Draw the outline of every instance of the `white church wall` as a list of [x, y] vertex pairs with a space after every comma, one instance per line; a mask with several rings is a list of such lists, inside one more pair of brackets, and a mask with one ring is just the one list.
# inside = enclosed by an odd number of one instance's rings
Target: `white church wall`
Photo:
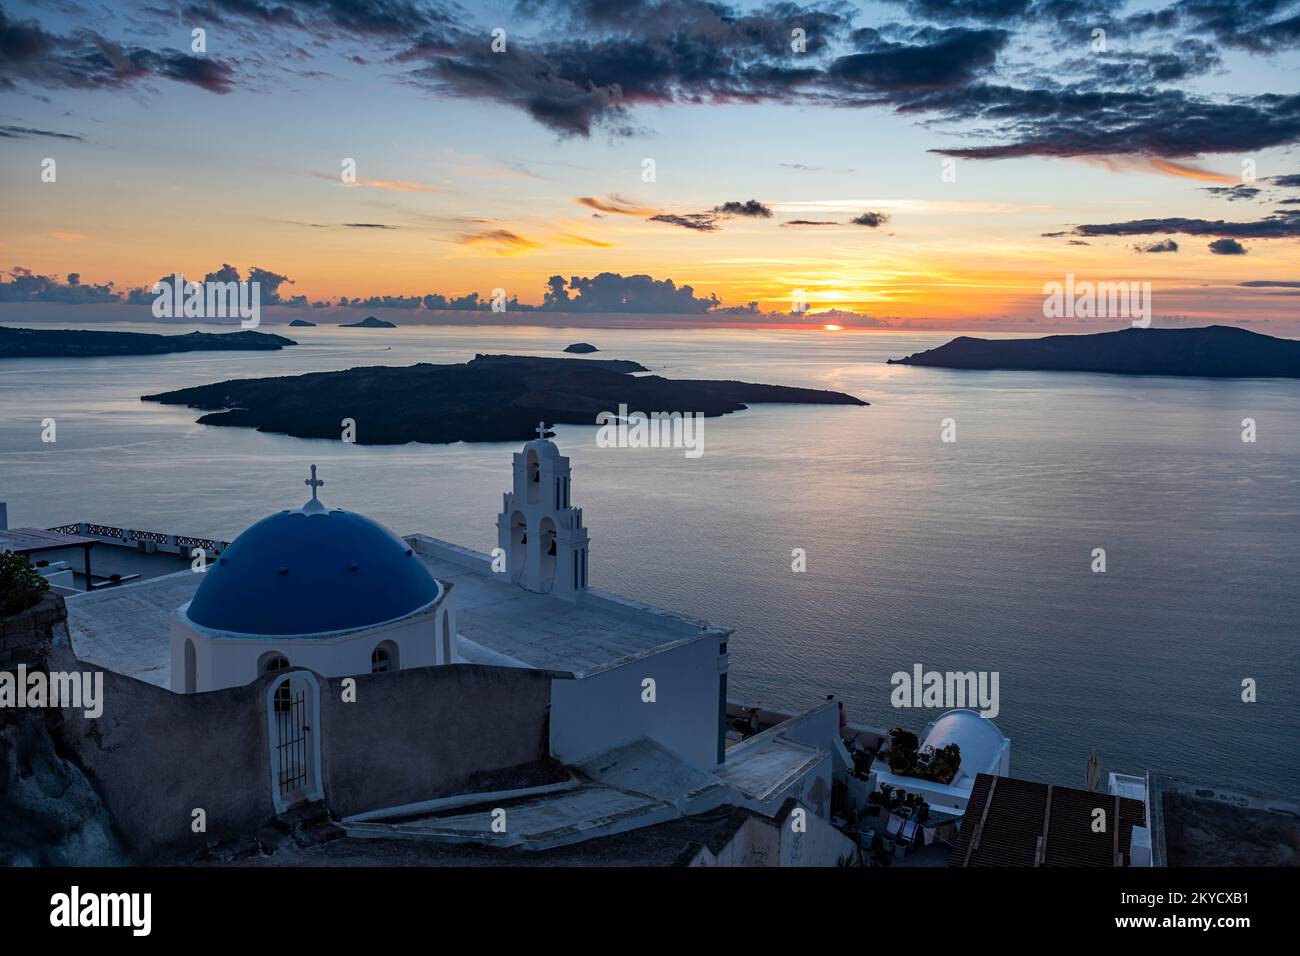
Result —
[[[717, 763], [720, 700], [719, 645], [721, 638], [714, 634], [704, 634], [630, 661], [616, 665], [578, 679], [555, 679], [552, 690], [551, 749], [555, 758], [570, 764], [643, 736], [650, 737], [699, 769], [712, 769]], [[643, 702], [645, 680], [654, 680], [654, 702]]]
[[185, 693], [185, 640], [192, 640], [195, 646], [196, 678], [195, 691], [200, 692], [248, 684], [259, 676], [259, 663], [265, 655], [273, 652], [284, 656], [292, 667], [305, 667], [325, 676], [337, 677], [371, 673], [371, 653], [380, 643], [391, 642], [397, 646], [399, 669], [433, 666], [439, 661], [439, 627], [444, 600], [398, 621], [340, 635], [325, 636], [249, 637], [229, 637], [196, 628], [179, 611], [171, 622], [171, 690]]

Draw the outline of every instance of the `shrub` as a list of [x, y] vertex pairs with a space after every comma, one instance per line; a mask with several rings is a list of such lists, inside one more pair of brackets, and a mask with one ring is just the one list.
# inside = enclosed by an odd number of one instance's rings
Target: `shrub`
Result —
[[34, 570], [27, 558], [10, 552], [0, 553], [0, 616], [6, 616], [20, 612], [38, 603], [43, 592], [49, 589], [48, 581]]

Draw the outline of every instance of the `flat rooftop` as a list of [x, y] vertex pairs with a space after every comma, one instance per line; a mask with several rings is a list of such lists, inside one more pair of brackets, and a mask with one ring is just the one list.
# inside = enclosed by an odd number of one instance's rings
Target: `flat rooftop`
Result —
[[701, 636], [710, 626], [704, 623], [591, 588], [578, 603], [524, 590], [491, 570], [489, 557], [420, 534], [407, 538], [434, 577], [454, 583], [458, 635], [494, 653], [535, 668], [572, 672], [578, 676], [645, 654], [684, 639]]
[[[678, 642], [722, 631], [702, 622], [593, 589], [576, 604], [550, 595], [527, 592], [490, 570], [490, 557], [423, 535], [406, 537], [432, 575], [453, 585], [458, 634], [462, 639], [461, 657], [472, 662], [516, 665], [584, 675]], [[191, 599], [202, 578], [189, 569], [67, 598], [68, 626], [76, 655], [83, 661], [160, 686], [170, 685], [170, 619], [175, 610]]]

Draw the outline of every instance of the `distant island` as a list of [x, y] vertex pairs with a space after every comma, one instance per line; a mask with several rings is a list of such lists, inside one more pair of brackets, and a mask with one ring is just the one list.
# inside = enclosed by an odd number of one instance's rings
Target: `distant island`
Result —
[[316, 327], [317, 323], [302, 319], [295, 319], [289, 323], [290, 327]]
[[586, 354], [597, 352], [599, 349], [593, 345], [585, 343], [575, 343], [566, 347], [563, 351], [567, 353]]
[[1192, 329], [1131, 328], [1094, 334], [1056, 335], [1035, 339], [991, 340], [961, 336], [941, 346], [900, 359], [887, 361], [895, 364], [974, 370], [1078, 371], [1122, 374], [1217, 377], [1300, 377], [1300, 342], [1270, 336], [1240, 328], [1219, 325]]
[[537, 423], [594, 425], [598, 414], [616, 410], [624, 403], [633, 411], [699, 413], [712, 417], [738, 411], [757, 403], [823, 404], [865, 406], [865, 401], [840, 392], [729, 381], [677, 380], [630, 374], [648, 370], [634, 361], [548, 358], [479, 354], [469, 363], [449, 365], [419, 364], [407, 367], [365, 367], [284, 377], [241, 379], [143, 396], [142, 400], [193, 407], [210, 412], [197, 419], [200, 424], [248, 427], [297, 437], [339, 439], [342, 419], [356, 419], [358, 444], [436, 443], [521, 440], [535, 437]]
[[47, 357], [85, 357], [143, 355], [199, 351], [271, 351], [298, 344], [293, 340], [277, 335], [248, 330], [226, 333], [193, 332], [173, 335], [114, 331], [52, 330], [0, 327], [0, 358]]
[[369, 316], [364, 319], [357, 322], [340, 324], [340, 327], [349, 328], [381, 328], [388, 329], [397, 327], [395, 323], [379, 319], [373, 316]]

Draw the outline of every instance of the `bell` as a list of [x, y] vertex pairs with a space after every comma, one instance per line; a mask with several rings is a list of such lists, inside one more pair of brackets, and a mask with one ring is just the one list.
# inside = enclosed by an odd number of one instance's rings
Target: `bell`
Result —
[[548, 556], [556, 556], [557, 552], [556, 543], [554, 539], [552, 539], [549, 546], [547, 553]]
[[522, 544], [526, 544], [528, 539], [527, 538], [526, 531], [521, 535], [520, 542]]

